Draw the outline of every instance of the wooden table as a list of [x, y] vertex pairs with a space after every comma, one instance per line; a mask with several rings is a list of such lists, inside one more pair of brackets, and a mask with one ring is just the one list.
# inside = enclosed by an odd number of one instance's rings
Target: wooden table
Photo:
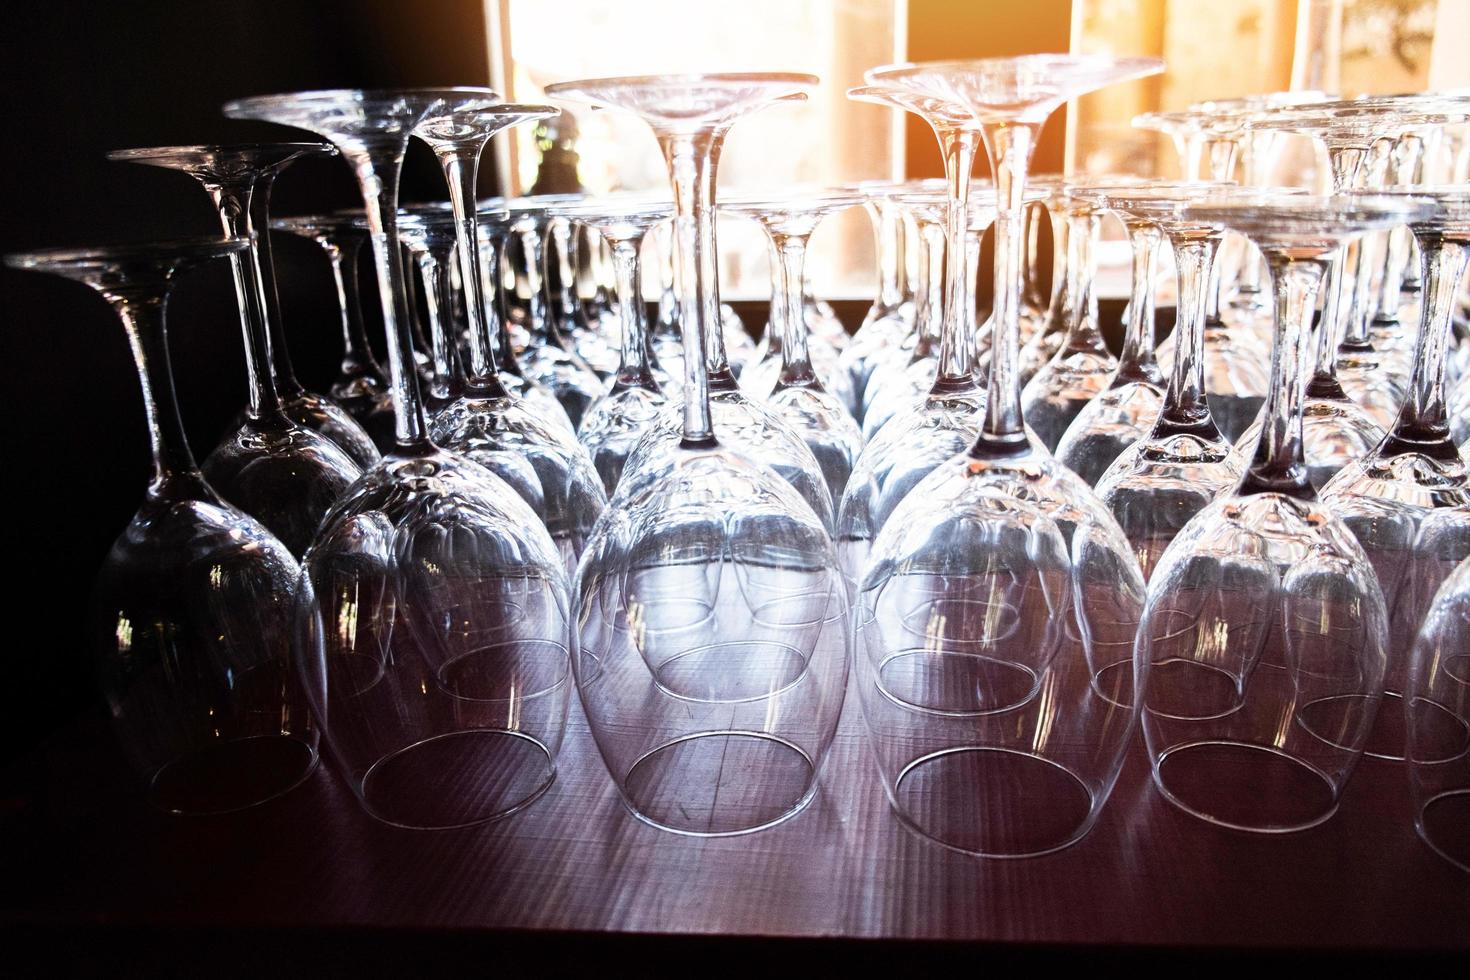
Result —
[[434, 934], [441, 955], [445, 935], [499, 937], [531, 956], [572, 954], [557, 938], [568, 932], [616, 944], [617, 933], [683, 937], [641, 943], [638, 954], [685, 950], [692, 936], [976, 940], [993, 953], [1072, 949], [1359, 951], [1470, 952], [1470, 878], [1433, 855], [1413, 834], [1403, 770], [1365, 758], [1336, 817], [1316, 831], [1274, 838], [1220, 831], [1173, 810], [1153, 790], [1139, 743], [1098, 825], [1082, 842], [1053, 856], [1007, 861], [969, 859], [921, 840], [898, 825], [883, 797], [851, 699], [816, 799], [806, 811], [775, 829], [739, 838], [691, 839], [659, 831], [630, 818], [618, 799], [575, 709], [556, 785], [529, 810], [499, 824], [463, 831], [413, 832], [383, 826], [364, 816], [345, 787], [324, 770], [284, 799], [232, 817], [175, 820], [144, 805], [101, 723], [78, 726], [8, 777], [0, 840], [0, 913], [13, 937], [43, 940], [46, 950], [76, 951], [64, 938], [97, 929], [135, 954], [160, 955], [182, 941], [239, 950], [256, 948], [240, 937], [271, 936], [321, 950], [316, 937], [331, 936], [371, 960]]

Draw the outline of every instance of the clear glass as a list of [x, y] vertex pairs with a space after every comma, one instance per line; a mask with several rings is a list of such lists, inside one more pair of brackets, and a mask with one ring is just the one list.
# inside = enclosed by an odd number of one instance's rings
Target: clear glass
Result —
[[1108, 386], [1084, 406], [1057, 444], [1056, 458], [1092, 486], [1123, 451], [1151, 431], [1163, 402], [1164, 382], [1155, 354], [1155, 303], [1154, 290], [1156, 257], [1163, 235], [1157, 224], [1145, 215], [1138, 218], [1120, 206], [1115, 209], [1107, 202], [1107, 186], [1092, 186], [1087, 192], [1104, 209], [1115, 210], [1127, 229], [1132, 255], [1132, 285], [1122, 352]]
[[[271, 345], [258, 245], [231, 260], [244, 344], [249, 396], [244, 421], [212, 450], [201, 468], [211, 487], [228, 501], [261, 522], [298, 557], [307, 549], [325, 513], [362, 473], [358, 463], [328, 437], [288, 417], [271, 371]], [[251, 220], [253, 197], [265, 183], [302, 156], [334, 152], [329, 145], [288, 143], [229, 146], [186, 146], [131, 149], [111, 152], [108, 158], [180, 170], [200, 180], [216, 207], [225, 237], [257, 241], [256, 227]]]
[[1138, 653], [1150, 663], [1143, 725], [1156, 787], [1170, 803], [1207, 822], [1243, 830], [1277, 834], [1314, 827], [1331, 817], [1363, 749], [1379, 705], [1384, 673], [1387, 609], [1367, 558], [1347, 527], [1318, 500], [1307, 475], [1302, 433], [1302, 415], [1314, 303], [1333, 251], [1350, 237], [1420, 217], [1424, 211], [1398, 199], [1284, 197], [1188, 207], [1186, 219], [1221, 223], [1251, 238], [1270, 265], [1278, 321], [1265, 433], [1238, 487], [1196, 515], [1167, 549], [1153, 572], [1137, 642]]
[[1238, 482], [1245, 466], [1217, 425], [1212, 414], [1214, 402], [1206, 394], [1204, 338], [1211, 270], [1225, 227], [1184, 216], [1190, 203], [1229, 196], [1230, 189], [1220, 184], [1182, 183], [1108, 194], [1108, 205], [1154, 221], [1171, 243], [1178, 279], [1175, 336], [1176, 350], [1162, 404], [1149, 432], [1122, 451], [1096, 482], [1096, 492], [1111, 511], [1127, 536], [1147, 581], [1162, 554], [1182, 528], [1223, 491]]
[[481, 272], [486, 328], [492, 339], [492, 357], [501, 386], [511, 393], [526, 399], [540, 418], [574, 435], [577, 431], [565, 409], [552, 391], [528, 376], [522, 367], [513, 334], [514, 309], [511, 298], [516, 290], [516, 277], [512, 274], [509, 284], [500, 278], [507, 270], [506, 253], [517, 218], [506, 210], [482, 210], [477, 217], [481, 227]]
[[1470, 750], [1470, 657], [1463, 642], [1470, 633], [1470, 559], [1465, 559], [1445, 581], [1431, 603], [1411, 656], [1407, 708], [1408, 745], [1416, 829], [1423, 840], [1437, 853], [1462, 870], [1470, 871]]
[[359, 264], [362, 246], [367, 240], [364, 217], [359, 213], [342, 213], [333, 215], [284, 217], [271, 220], [271, 228], [312, 240], [322, 247], [329, 261], [341, 318], [343, 353], [337, 376], [328, 389], [328, 396], [357, 420], [381, 451], [392, 444], [393, 420], [387, 375], [375, 356], [366, 333], [359, 282]]
[[[1458, 288], [1470, 259], [1470, 191], [1458, 187], [1414, 189], [1414, 200], [1433, 200], [1436, 211], [1413, 226], [1424, 264], [1425, 301], [1410, 380], [1410, 392], [1392, 429], [1371, 451], [1347, 464], [1322, 490], [1322, 499], [1351, 530], [1373, 564], [1389, 613], [1385, 700], [1365, 751], [1380, 758], [1403, 759], [1405, 749], [1404, 714], [1401, 708], [1410, 670], [1409, 653], [1435, 593], [1458, 564], [1470, 556], [1470, 474], [1451, 437], [1445, 394], [1445, 357]], [[1450, 729], [1437, 737], [1429, 728], [1437, 716], [1431, 713], [1422, 718], [1424, 745], [1419, 757], [1425, 763], [1439, 762], [1428, 755], [1431, 743], [1465, 749], [1451, 717], [1440, 718]]]
[[[824, 190], [777, 201], [744, 200], [721, 206], [721, 210], [745, 215], [760, 222], [771, 242], [775, 272], [769, 323], [773, 338], [779, 338], [779, 370], [766, 400], [767, 406], [801, 436], [817, 461], [836, 510], [863, 445], [863, 435], [847, 408], [852, 394], [844, 389], [829, 391], [822, 374], [844, 385], [848, 377], [838, 367], [836, 350], [814, 330], [803, 288], [806, 252], [810, 238], [823, 218], [862, 203], [859, 196]], [[824, 373], [816, 353], [819, 348], [830, 353]], [[757, 364], [746, 371], [742, 383], [760, 368]]]
[[1022, 408], [1028, 425], [1048, 450], [1055, 451], [1069, 426], [1093, 399], [1106, 389], [1119, 364], [1108, 348], [1101, 333], [1094, 279], [1096, 274], [1095, 250], [1104, 213], [1092, 196], [1078, 192], [1076, 185], [1066, 185], [1055, 198], [1069, 226], [1066, 293], [1070, 315], [1065, 333], [1055, 354], [1028, 380], [1022, 393]]
[[847, 388], [853, 400], [847, 407], [857, 422], [863, 422], [864, 394], [870, 375], [915, 328], [915, 301], [907, 275], [905, 223], [901, 209], [891, 199], [891, 194], [904, 185], [879, 182], [857, 185], [865, 197], [864, 206], [873, 224], [878, 265], [878, 287], [873, 303], [839, 359], [839, 368], [846, 374]]
[[548, 195], [507, 201], [505, 206], [514, 219], [510, 232], [518, 237], [524, 266], [517, 274], [525, 276], [530, 290], [526, 328], [529, 334], [528, 344], [520, 354], [520, 365], [525, 377], [552, 392], [575, 427], [580, 426], [583, 414], [602, 392], [602, 380], [574, 350], [563, 329], [565, 316], [562, 312], [570, 302], [570, 289], [554, 291], [551, 277], [547, 276], [547, 242], [558, 216], [555, 209], [560, 206], [575, 207], [581, 200], [580, 196]]
[[152, 453], [152, 470], [143, 503], [105, 558], [91, 597], [89, 629], [99, 680], [124, 752], [145, 782], [149, 801], [165, 811], [182, 814], [220, 813], [243, 809], [279, 796], [305, 780], [315, 768], [317, 737], [289, 668], [291, 598], [297, 579], [297, 563], [285, 546], [258, 522], [220, 499], [205, 482], [187, 446], [173, 386], [164, 316], [167, 293], [174, 278], [203, 261], [246, 254], [246, 240], [188, 241], [94, 250], [58, 250], [6, 257], [9, 266], [64, 276], [93, 287], [113, 306], [127, 335], [140, 382]]
[[1108, 84], [1159, 72], [1162, 61], [1098, 56], [1041, 56], [894, 66], [867, 71], [867, 82], [932, 100], [953, 125], [944, 153], [950, 186], [948, 308], [967, 308], [964, 240], [971, 154], [982, 136], [991, 159], [997, 195], [994, 337], [983, 423], [969, 450], [940, 465], [903, 499], [879, 533], [858, 584], [854, 609], [857, 691], [886, 793], [903, 823], [945, 846], [973, 854], [1014, 857], [1051, 852], [1079, 840], [1092, 827], [1116, 780], [1139, 711], [1132, 692], [1143, 684], [1130, 644], [1143, 596], [1142, 576], [1120, 529], [1090, 490], [1025, 431], [1017, 373], [1026, 173], [1040, 126], [1062, 102]]
[[895, 196], [891, 204], [906, 213], [915, 228], [917, 263], [915, 281], [914, 330], [910, 342], [890, 347], [885, 358], [874, 366], [867, 379], [862, 431], [865, 440], [871, 441], [896, 414], [907, 412], [931, 389], [937, 372], [944, 321], [945, 208], [948, 199], [942, 190], [929, 193], [908, 193]]
[[600, 233], [611, 248], [616, 279], [616, 297], [621, 330], [621, 352], [618, 368], [605, 394], [588, 409], [577, 437], [591, 459], [609, 496], [615, 492], [630, 452], [658, 417], [667, 399], [653, 368], [653, 354], [642, 290], [641, 247], [650, 229], [668, 220], [673, 206], [665, 202], [624, 199], [589, 202], [587, 209], [576, 215], [576, 220]]
[[408, 256], [411, 280], [416, 270], [422, 314], [418, 321], [426, 328], [430, 360], [428, 374], [420, 387], [426, 418], [431, 422], [450, 404], [464, 395], [465, 372], [455, 320], [456, 304], [451, 282], [456, 244], [456, 230], [453, 218], [437, 205], [402, 210], [398, 220], [399, 238]]
[[386, 333], [396, 435], [394, 449], [354, 484], [327, 516], [301, 570], [295, 638], [297, 666], [334, 765], [369, 814], [388, 824], [422, 829], [463, 826], [500, 818], [530, 804], [551, 785], [565, 726], [570, 688], [570, 608], [564, 566], [544, 525], [510, 486], [479, 464], [441, 449], [429, 438], [413, 364], [397, 225], [397, 193], [401, 164], [412, 131], [431, 115], [495, 105], [495, 93], [482, 89], [409, 89], [381, 91], [338, 90], [252, 98], [226, 104], [224, 114], [309, 129], [331, 140], [353, 168], [363, 193]]
[[1070, 299], [1066, 291], [1069, 246], [1069, 225], [1057, 199], [1063, 184], [1062, 177], [1037, 177], [1027, 184], [1046, 191], [1045, 208], [1052, 232], [1053, 245], [1051, 291], [1049, 302], [1036, 329], [1023, 343], [1018, 363], [1018, 370], [1023, 387], [1054, 356], [1067, 332]]
[[[828, 531], [828, 516], [813, 508], [770, 465], [745, 451], [752, 442], [712, 408], [712, 373], [724, 374], [721, 316], [713, 234], [716, 166], [723, 137], [741, 116], [814, 87], [817, 79], [806, 75], [733, 74], [609, 79], [552, 84], [547, 94], [633, 112], [651, 125], [668, 162], [675, 203], [676, 277], [684, 345], [685, 390], [677, 439], [634, 481], [631, 457], [618, 492], [595, 531], [576, 578], [580, 641], [575, 676], [594, 739], [626, 805], [638, 818], [669, 831], [696, 836], [738, 835], [771, 826], [797, 814], [817, 792], [819, 771], [836, 730], [846, 684], [847, 597]], [[818, 474], [814, 489], [828, 514], [827, 491]], [[659, 437], [656, 425], [642, 445]]]

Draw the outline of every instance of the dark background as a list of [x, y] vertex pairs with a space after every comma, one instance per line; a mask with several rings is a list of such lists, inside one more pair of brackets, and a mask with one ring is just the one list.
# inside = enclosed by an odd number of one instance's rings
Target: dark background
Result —
[[[0, 145], [4, 191], [0, 254], [51, 246], [80, 246], [220, 234], [204, 189], [183, 173], [105, 161], [104, 152], [121, 147], [314, 138], [297, 131], [224, 119], [218, 108], [231, 97], [306, 89], [489, 83], [482, 7], [479, 0], [192, 0], [188, 3], [102, 3], [62, 0], [10, 8], [1, 42], [6, 134]], [[118, 319], [98, 295], [71, 280], [7, 269], [0, 271], [0, 343], [3, 347], [5, 527], [4, 604], [9, 642], [0, 651], [0, 762], [20, 756], [77, 715], [100, 705], [82, 637], [91, 581], [108, 548], [140, 503], [148, 472], [147, 441], [134, 369]], [[168, 310], [172, 358], [184, 420], [197, 457], [206, 455], [246, 398], [239, 320], [226, 263], [213, 263], [180, 280]], [[333, 377], [340, 352], [340, 327], [325, 254], [311, 241], [276, 235], [280, 294], [296, 371], [307, 387], [320, 391]], [[278, 180], [272, 202], [276, 214], [311, 213], [361, 204], [355, 181], [341, 159], [299, 161]], [[404, 201], [447, 197], [433, 154], [415, 144], [405, 165]], [[495, 186], [487, 153], [481, 191]]]

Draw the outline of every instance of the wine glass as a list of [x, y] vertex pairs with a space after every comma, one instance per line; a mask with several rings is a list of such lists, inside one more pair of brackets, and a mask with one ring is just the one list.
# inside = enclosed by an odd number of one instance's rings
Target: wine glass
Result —
[[[1224, 319], [1222, 299], [1239, 267], [1240, 256], [1249, 251], [1249, 245], [1230, 234], [1217, 244], [1208, 291], [1202, 341], [1205, 387], [1213, 419], [1228, 440], [1234, 442], [1258, 415], [1268, 387], [1269, 335], [1253, 328], [1242, 329]], [[1214, 183], [1230, 183], [1241, 145], [1249, 141], [1249, 125], [1256, 117], [1251, 107], [1206, 103], [1202, 107], [1176, 113], [1146, 113], [1132, 120], [1136, 127], [1160, 131], [1172, 136], [1179, 154], [1181, 174], [1186, 182], [1204, 176]], [[1166, 371], [1172, 366], [1178, 333], [1169, 336], [1157, 354]]]
[[1124, 530], [1146, 580], [1163, 552], [1181, 529], [1220, 493], [1239, 481], [1245, 462], [1233, 449], [1213, 418], [1213, 401], [1207, 397], [1204, 334], [1211, 270], [1225, 225], [1203, 221], [1186, 214], [1190, 204], [1213, 198], [1231, 199], [1239, 189], [1215, 183], [1183, 182], [1117, 190], [1106, 195], [1107, 205], [1153, 221], [1169, 240], [1177, 271], [1176, 350], [1162, 404], [1149, 432], [1122, 451], [1098, 479], [1094, 489]]
[[1466, 653], [1464, 639], [1470, 632], [1470, 558], [1466, 559], [1446, 578], [1429, 607], [1411, 655], [1407, 705], [1408, 745], [1416, 829], [1423, 840], [1436, 852], [1462, 870], [1470, 871], [1470, 753], [1466, 752], [1470, 721], [1470, 657]]
[[226, 116], [271, 121], [317, 132], [334, 143], [353, 169], [363, 192], [386, 332], [396, 437], [393, 450], [361, 478], [327, 516], [302, 565], [295, 638], [297, 665], [331, 757], [367, 813], [391, 825], [422, 828], [463, 826], [503, 817], [534, 802], [552, 783], [568, 706], [570, 654], [569, 601], [563, 564], [545, 527], [515, 491], [481, 465], [440, 449], [429, 437], [415, 376], [398, 233], [397, 194], [401, 165], [412, 130], [433, 114], [487, 107], [499, 101], [489, 89], [337, 90], [258, 97], [226, 103]]
[[367, 237], [360, 212], [317, 216], [294, 216], [272, 219], [271, 229], [297, 235], [315, 242], [322, 247], [328, 257], [340, 313], [343, 338], [343, 354], [337, 377], [328, 388], [328, 396], [358, 421], [380, 449], [392, 445], [392, 410], [386, 373], [379, 363], [368, 340], [362, 314], [358, 267], [361, 248]]
[[1117, 369], [1117, 360], [1109, 350], [1101, 332], [1095, 288], [1096, 264], [1095, 251], [1104, 212], [1093, 196], [1080, 192], [1076, 184], [1067, 184], [1056, 197], [1069, 226], [1066, 293], [1070, 315], [1066, 332], [1055, 354], [1028, 380], [1022, 393], [1022, 407], [1027, 423], [1048, 450], [1055, 451], [1068, 427], [1088, 403], [1103, 391]]
[[1050, 297], [1046, 308], [1031, 335], [1023, 341], [1019, 357], [1018, 370], [1023, 387], [1054, 356], [1067, 332], [1070, 299], [1067, 292], [1069, 241], [1069, 224], [1057, 199], [1064, 181], [1059, 175], [1039, 176], [1028, 181], [1028, 188], [1033, 187], [1045, 193], [1043, 209], [1047, 214], [1052, 232], [1053, 247]]
[[453, 321], [455, 305], [451, 284], [451, 273], [456, 247], [456, 222], [441, 207], [431, 206], [400, 211], [398, 222], [399, 237], [418, 276], [424, 323], [427, 327], [431, 370], [421, 390], [425, 413], [431, 422], [443, 409], [462, 396], [464, 388], [464, 371]]
[[125, 754], [146, 782], [149, 801], [166, 811], [183, 814], [220, 813], [243, 809], [279, 796], [306, 779], [316, 765], [316, 736], [288, 669], [291, 599], [299, 569], [289, 550], [260, 523], [220, 499], [205, 482], [188, 448], [173, 386], [164, 316], [172, 280], [203, 261], [246, 254], [246, 239], [196, 240], [88, 250], [53, 250], [5, 257], [11, 267], [65, 276], [94, 288], [110, 303], [125, 329], [139, 376], [152, 452], [151, 475], [142, 505], [107, 554], [94, 587], [89, 618], [101, 686]]
[[[792, 238], [778, 235], [771, 225], [773, 209], [781, 215], [794, 216], [797, 201], [808, 198], [813, 204], [838, 191], [814, 190], [806, 193], [786, 192], [777, 200], [756, 196], [721, 202], [720, 211], [750, 218], [762, 224], [767, 235], [771, 281], [772, 302], [765, 334], [757, 349], [759, 355], [739, 374], [740, 388], [755, 398], [769, 402], [785, 370], [781, 316], [784, 302], [782, 242], [798, 247]], [[796, 322], [801, 324], [809, 368], [825, 389], [840, 401], [844, 409], [854, 398], [847, 375], [840, 367], [841, 349], [833, 342], [831, 322], [809, 295], [804, 277], [797, 285], [800, 296]], [[856, 204], [861, 199], [849, 195], [843, 198], [840, 206], [822, 210], [818, 218]], [[806, 244], [804, 240], [800, 245], [803, 269]], [[803, 430], [803, 424], [798, 421], [796, 427]], [[843, 330], [839, 321], [836, 330]]]
[[579, 427], [584, 411], [601, 395], [602, 379], [577, 355], [563, 332], [563, 307], [572, 300], [553, 289], [547, 270], [546, 242], [558, 205], [574, 205], [582, 200], [581, 195], [546, 195], [507, 201], [504, 206], [512, 215], [511, 233], [518, 238], [524, 266], [519, 272], [525, 275], [529, 291], [526, 327], [530, 335], [528, 344], [520, 356], [521, 368], [527, 378], [548, 389], [562, 405], [574, 427]]
[[570, 220], [565, 209], [568, 205], [560, 205], [553, 212], [546, 233], [546, 278], [551, 302], [549, 308], [558, 325], [558, 334], [565, 339], [575, 354], [601, 379], [606, 380], [616, 371], [619, 360], [619, 346], [607, 342], [600, 332], [600, 323], [582, 300], [583, 293], [592, 289], [595, 285], [588, 281], [592, 271], [588, 258], [591, 250], [582, 239], [587, 231]]
[[595, 466], [609, 495], [614, 492], [629, 454], [645, 431], [651, 426], [668, 399], [652, 368], [652, 354], [642, 290], [641, 246], [650, 229], [668, 220], [673, 208], [669, 202], [622, 198], [589, 201], [586, 208], [576, 213], [576, 221], [598, 231], [611, 247], [615, 272], [617, 307], [622, 327], [620, 364], [605, 394], [587, 410], [577, 437]]
[[[776, 273], [769, 320], [773, 339], [779, 338], [779, 371], [765, 400], [769, 408], [802, 437], [818, 463], [836, 509], [863, 444], [862, 433], [845, 406], [852, 401], [834, 349], [824, 346], [831, 354], [822, 372], [815, 353], [819, 347], [803, 294], [805, 256], [810, 238], [823, 218], [861, 203], [860, 196], [829, 190], [774, 200], [745, 199], [721, 204], [721, 210], [752, 217], [762, 225], [772, 245]], [[823, 374], [837, 385], [830, 391], [823, 379]], [[764, 365], [757, 365], [745, 371], [745, 379]]]
[[915, 323], [911, 342], [889, 347], [888, 356], [869, 373], [865, 391], [862, 434], [865, 440], [872, 440], [895, 415], [908, 409], [932, 387], [938, 367], [938, 357], [944, 321], [945, 210], [948, 200], [943, 191], [896, 194], [892, 204], [903, 209], [914, 224], [918, 260], [915, 281]]
[[1132, 256], [1132, 286], [1122, 352], [1108, 386], [1087, 403], [1070, 424], [1056, 447], [1057, 460], [1093, 486], [1124, 449], [1149, 433], [1162, 405], [1164, 384], [1155, 353], [1155, 313], [1154, 292], [1156, 256], [1164, 234], [1145, 211], [1142, 215], [1112, 204], [1106, 195], [1113, 190], [1127, 195], [1130, 186], [1092, 185], [1076, 193], [1091, 197], [1097, 205], [1118, 215], [1127, 230]]
[[877, 258], [878, 290], [862, 322], [839, 358], [839, 369], [845, 373], [852, 400], [848, 407], [855, 420], [861, 424], [863, 417], [863, 396], [871, 373], [915, 327], [915, 299], [907, 276], [905, 224], [901, 209], [890, 197], [903, 184], [875, 181], [859, 183], [856, 188], [864, 194], [864, 207], [873, 225]]
[[715, 74], [593, 80], [549, 85], [546, 94], [633, 112], [651, 125], [668, 163], [675, 199], [676, 272], [687, 375], [680, 436], [639, 479], [630, 483], [629, 471], [588, 545], [577, 579], [579, 646], [575, 673], [592, 734], [625, 804], [641, 820], [685, 835], [718, 836], [760, 830], [793, 816], [815, 795], [821, 765], [834, 735], [846, 684], [847, 600], [824, 517], [767, 464], [746, 452], [727, 421], [712, 408], [710, 371], [727, 372], [717, 343], [711, 360], [709, 334], [718, 337], [721, 321], [713, 241], [715, 168], [722, 139], [737, 119], [778, 99], [809, 90], [818, 80], [808, 75]]
[[491, 354], [501, 384], [506, 390], [527, 400], [540, 418], [575, 435], [577, 430], [561, 403], [548, 388], [529, 377], [522, 368], [512, 333], [512, 315], [510, 298], [515, 286], [502, 283], [501, 276], [507, 265], [505, 257], [512, 226], [516, 220], [508, 211], [496, 208], [487, 209], [483, 201], [477, 217], [481, 228], [481, 272], [486, 328], [492, 340]]
[[[1456, 566], [1470, 554], [1470, 474], [1451, 437], [1446, 407], [1444, 365], [1457, 288], [1470, 257], [1470, 189], [1452, 186], [1411, 189], [1412, 200], [1432, 200], [1435, 210], [1411, 225], [1424, 261], [1425, 300], [1410, 380], [1410, 392], [1391, 431], [1364, 455], [1348, 463], [1320, 492], [1324, 502], [1351, 530], [1373, 564], [1389, 613], [1385, 704], [1365, 750], [1378, 758], [1404, 759], [1403, 712], [1397, 709], [1407, 689], [1410, 649], [1426, 615], [1432, 597]], [[1430, 744], [1467, 746], [1450, 732], [1437, 737], [1429, 728], [1436, 718], [1453, 726], [1453, 720], [1429, 713], [1422, 718], [1420, 762], [1439, 762], [1428, 754]]]
[[[359, 464], [327, 436], [288, 417], [271, 370], [271, 343], [257, 251], [231, 255], [245, 353], [249, 396], [244, 420], [205, 458], [201, 471], [211, 487], [229, 502], [257, 519], [299, 557], [307, 549], [325, 513], [361, 474]], [[200, 180], [217, 208], [225, 237], [255, 241], [255, 229], [248, 218], [258, 186], [304, 155], [336, 152], [328, 145], [287, 143], [228, 146], [182, 146], [129, 149], [110, 152], [109, 159], [178, 169]]]
[[1423, 217], [1425, 207], [1401, 198], [1361, 196], [1317, 197], [1283, 195], [1250, 201], [1198, 204], [1184, 210], [1186, 219], [1224, 225], [1250, 237], [1268, 261], [1278, 316], [1266, 430], [1239, 485], [1196, 515], [1168, 547], [1151, 576], [1136, 650], [1151, 665], [1143, 724], [1155, 783], [1164, 798], [1186, 812], [1217, 825], [1266, 833], [1300, 830], [1320, 824], [1334, 814], [1344, 786], [1359, 759], [1380, 701], [1384, 671], [1387, 614], [1381, 591], [1361, 547], [1341, 520], [1319, 502], [1308, 477], [1302, 442], [1302, 408], [1314, 303], [1332, 253], [1349, 238]]
[[[970, 448], [940, 466], [903, 499], [880, 531], [856, 592], [854, 651], [858, 694], [886, 793], [903, 823], [950, 848], [981, 855], [1019, 856], [1051, 852], [1078, 840], [1091, 828], [1117, 777], [1138, 711], [1134, 691], [1142, 689], [1143, 673], [1133, 669], [1132, 636], [1142, 598], [1142, 578], [1121, 530], [1084, 483], [1054, 460], [1023, 424], [1017, 367], [1026, 172], [1040, 126], [1062, 102], [1109, 84], [1162, 71], [1162, 61], [1087, 55], [1036, 55], [1024, 57], [890, 66], [865, 72], [868, 84], [899, 89], [955, 107], [944, 156], [950, 188], [949, 241], [963, 243], [971, 153], [982, 135], [993, 165], [998, 203], [993, 350], [982, 427]], [[965, 306], [963, 256], [950, 248], [948, 311]]]

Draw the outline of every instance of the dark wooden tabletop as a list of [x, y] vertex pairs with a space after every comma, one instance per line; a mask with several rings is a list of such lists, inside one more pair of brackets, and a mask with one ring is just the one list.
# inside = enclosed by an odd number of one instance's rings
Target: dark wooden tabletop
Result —
[[971, 940], [992, 944], [1323, 951], [1470, 951], [1470, 878], [1433, 855], [1413, 834], [1403, 770], [1365, 758], [1332, 821], [1310, 832], [1274, 838], [1217, 830], [1171, 809], [1152, 789], [1140, 743], [1097, 826], [1080, 844], [1048, 857], [1005, 861], [972, 859], [930, 844], [900, 827], [883, 798], [851, 699], [818, 796], [805, 812], [772, 830], [733, 839], [691, 839], [647, 827], [624, 811], [575, 710], [555, 787], [528, 810], [499, 824], [468, 830], [417, 833], [380, 825], [359, 811], [350, 793], [325, 770], [283, 799], [231, 817], [178, 819], [152, 812], [127, 778], [104, 727], [73, 728], [7, 778], [0, 852], [0, 918], [28, 928], [233, 929], [516, 930], [779, 937], [856, 937]]

